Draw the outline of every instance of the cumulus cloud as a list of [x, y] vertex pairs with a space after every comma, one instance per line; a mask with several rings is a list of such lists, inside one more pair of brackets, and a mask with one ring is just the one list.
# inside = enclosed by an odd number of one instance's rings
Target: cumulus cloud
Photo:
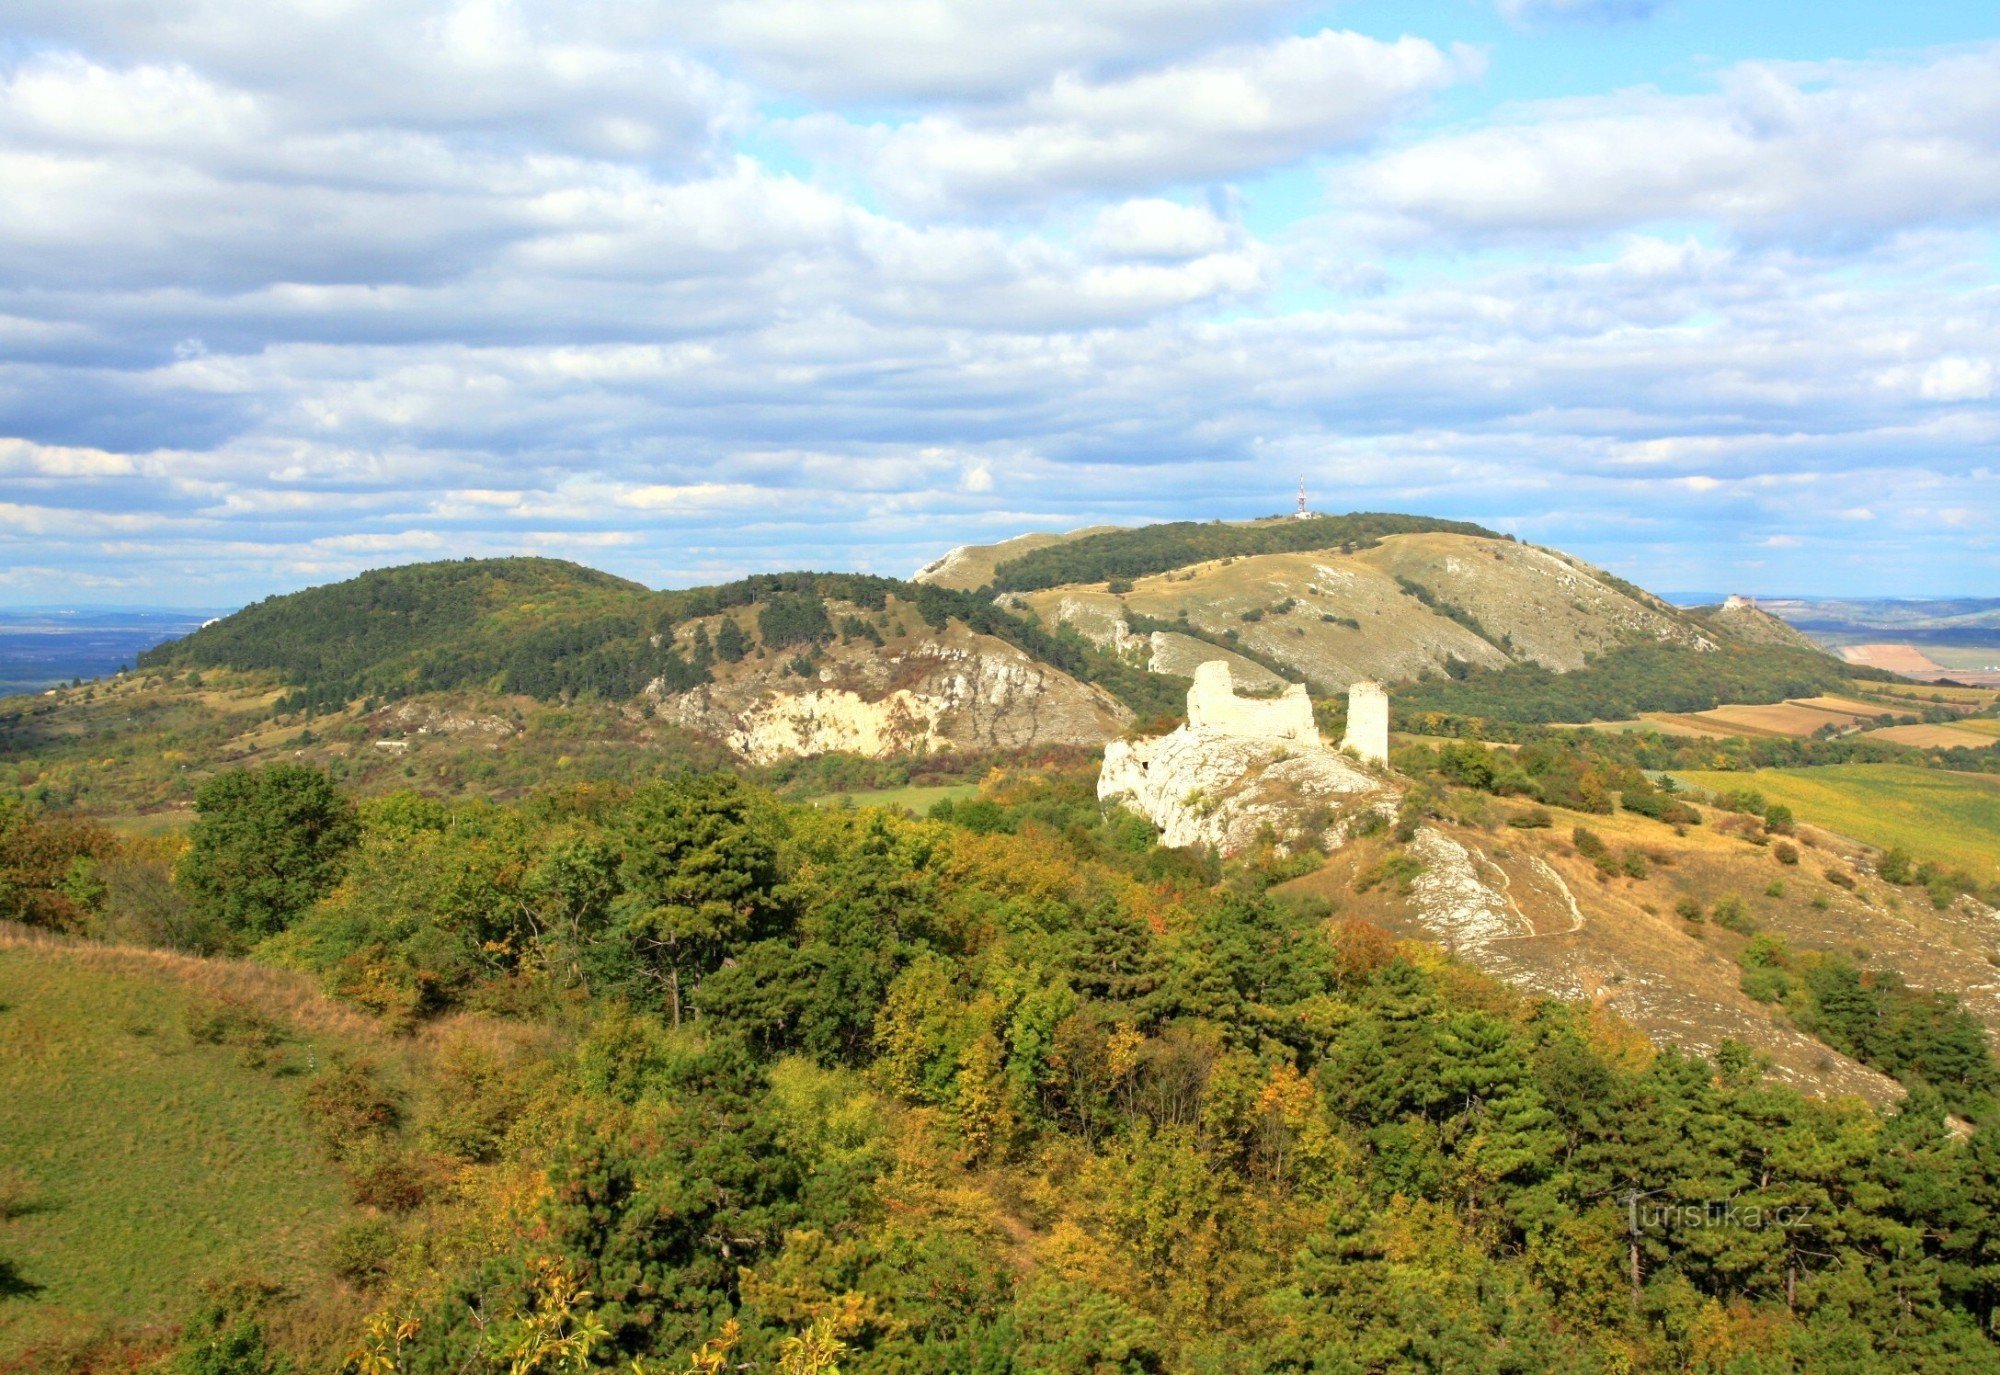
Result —
[[990, 109], [924, 116], [904, 123], [858, 126], [828, 115], [798, 121], [793, 132], [804, 144], [859, 162], [873, 182], [899, 203], [929, 210], [1033, 203], [1067, 195], [1113, 193], [1241, 176], [1322, 152], [1350, 148], [1372, 136], [1419, 98], [1477, 73], [1482, 61], [1471, 49], [1447, 50], [1412, 36], [1387, 42], [1350, 32], [1326, 31], [1216, 51], [1187, 62], [1104, 79], [1065, 72], [1021, 100]]
[[1983, 221], [2000, 209], [2000, 44], [1906, 62], [1821, 66], [1749, 64], [1730, 69], [1712, 95], [1669, 96], [1641, 89], [1609, 97], [1529, 105], [1504, 122], [1428, 138], [1350, 170], [1348, 185], [1357, 204], [1404, 217], [1415, 224], [1454, 234], [1562, 233], [1676, 220], [1706, 220], [1750, 236], [1807, 235], [1850, 240], [1919, 225]]
[[[0, 441], [0, 560], [9, 596], [52, 601], [85, 587], [151, 588], [210, 605], [410, 558], [534, 551], [584, 559], [662, 585], [807, 564], [908, 572], [953, 543], [1060, 525], [1277, 510], [1303, 470], [1322, 504], [1469, 516], [1595, 556], [1644, 581], [1682, 580], [1715, 549], [1818, 570], [1828, 530], [1864, 530], [1881, 564], [1946, 539], [1962, 564], [1993, 549], [2000, 309], [1991, 261], [1993, 49], [1847, 67], [1734, 67], [1708, 95], [1638, 93], [1520, 106], [1439, 132], [1396, 123], [1480, 65], [1446, 40], [1283, 32], [1301, 9], [1215, 0], [714, 0], [570, 6], [503, 0], [243, 6], [219, 0], [19, 0], [0, 71]], [[1290, 166], [1334, 152], [1331, 208], [1285, 203], [1321, 182]]]

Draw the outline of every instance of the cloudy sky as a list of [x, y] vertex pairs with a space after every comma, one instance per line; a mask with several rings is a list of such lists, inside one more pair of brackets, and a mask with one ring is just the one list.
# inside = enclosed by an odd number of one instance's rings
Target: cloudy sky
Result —
[[1466, 517], [1573, 551], [1660, 590], [2000, 595], [2000, 22], [1989, 3], [1729, 0], [583, 0], [5, 0], [0, 35], [0, 604], [131, 603], [219, 606], [412, 559], [529, 551], [571, 557], [664, 587], [801, 565], [906, 573], [953, 544], [1105, 521], [1255, 516], [1286, 508], [1301, 473], [1324, 509], [1394, 509]]

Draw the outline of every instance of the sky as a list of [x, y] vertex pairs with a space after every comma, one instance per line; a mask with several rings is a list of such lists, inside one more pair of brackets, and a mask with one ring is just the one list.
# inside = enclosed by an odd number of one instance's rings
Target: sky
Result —
[[1471, 520], [1580, 555], [1652, 588], [1830, 595], [2000, 595], [2000, 12], [1983, 3], [1729, 0], [597, 0], [3, 0], [0, 43], [0, 604], [232, 605], [398, 562], [521, 553], [566, 557], [662, 587], [800, 567], [907, 574], [957, 544], [1096, 523], [1251, 517], [1288, 509], [1301, 476], [1322, 510], [1402, 510]]

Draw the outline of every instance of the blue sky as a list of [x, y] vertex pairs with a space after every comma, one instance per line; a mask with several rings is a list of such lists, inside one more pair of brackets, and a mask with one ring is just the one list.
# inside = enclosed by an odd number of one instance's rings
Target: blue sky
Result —
[[1301, 474], [1324, 509], [1398, 509], [1482, 520], [1660, 588], [1861, 595], [2000, 594], [2000, 20], [1989, 5], [1765, 4], [1703, 0], [1472, 0], [1314, 5], [1275, 0], [314, 0], [13, 0], [0, 22], [0, 603], [223, 605], [412, 559], [515, 553], [568, 556], [664, 587], [802, 565], [907, 573], [953, 544], [1093, 522], [1251, 516], [1284, 508]]

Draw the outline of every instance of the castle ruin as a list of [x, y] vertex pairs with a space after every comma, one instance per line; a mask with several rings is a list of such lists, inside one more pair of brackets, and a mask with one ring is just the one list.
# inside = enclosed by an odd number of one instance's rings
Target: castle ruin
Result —
[[[1312, 707], [1305, 685], [1291, 684], [1273, 698], [1247, 698], [1236, 695], [1229, 666], [1225, 661], [1211, 660], [1198, 665], [1188, 699], [1188, 728], [1198, 736], [1261, 740], [1308, 749], [1326, 748], [1314, 720]], [[1377, 764], [1388, 762], [1389, 699], [1381, 683], [1360, 680], [1349, 688], [1347, 728], [1340, 745]]]
[[1365, 760], [1386, 764], [1388, 760], [1389, 708], [1386, 691], [1380, 683], [1364, 680], [1353, 683], [1349, 690], [1347, 723], [1341, 746], [1352, 750]]
[[1198, 665], [1188, 697], [1188, 726], [1195, 734], [1269, 740], [1315, 749], [1322, 746], [1305, 686], [1293, 683], [1274, 699], [1245, 698], [1235, 694], [1230, 666], [1223, 660], [1211, 660]]

